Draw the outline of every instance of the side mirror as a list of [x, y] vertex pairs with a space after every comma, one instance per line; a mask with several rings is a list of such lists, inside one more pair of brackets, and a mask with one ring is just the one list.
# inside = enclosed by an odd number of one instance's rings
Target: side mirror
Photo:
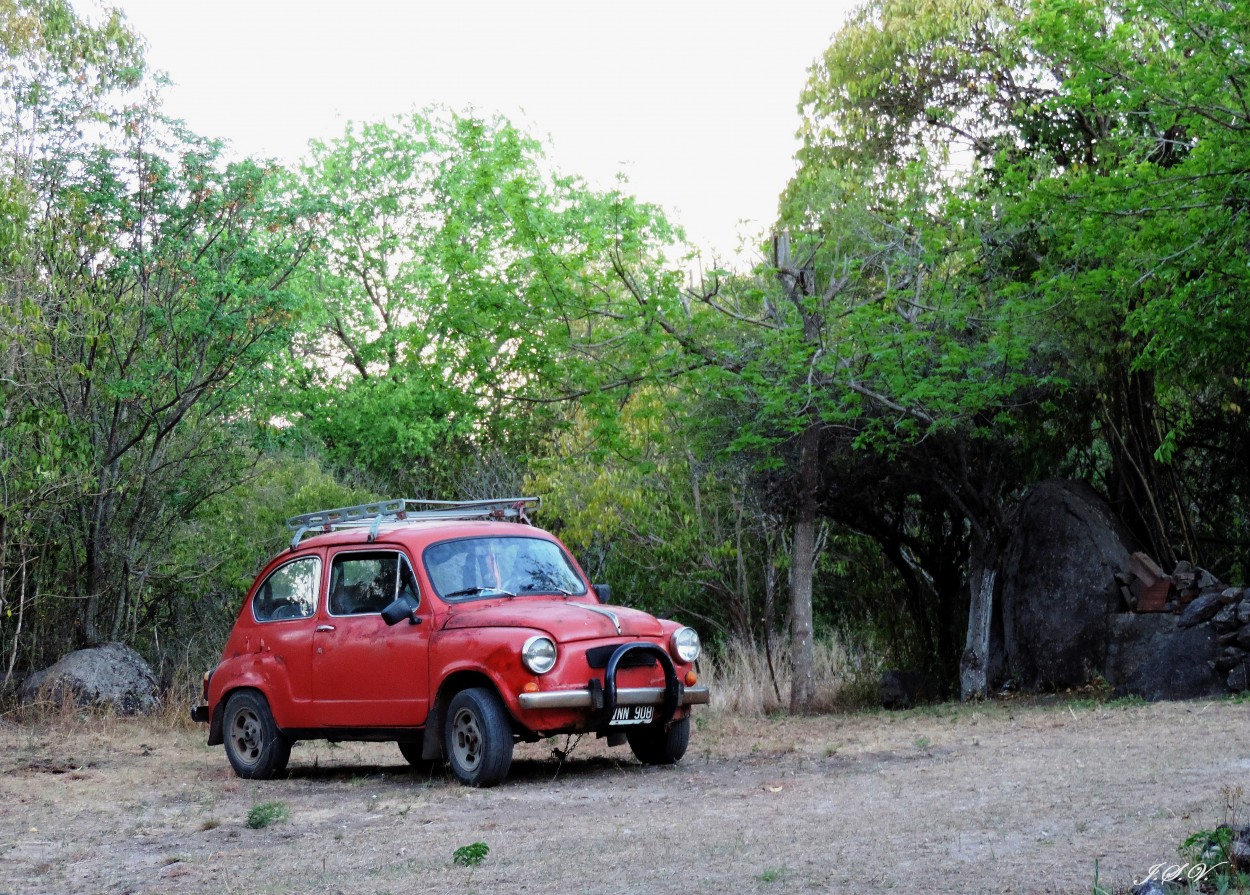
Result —
[[421, 620], [415, 614], [418, 607], [417, 601], [409, 594], [403, 594], [381, 611], [381, 617], [388, 626], [393, 626], [406, 619], [413, 625], [420, 624]]
[[593, 584], [593, 590], [600, 604], [606, 604], [611, 602], [611, 587], [607, 584]]

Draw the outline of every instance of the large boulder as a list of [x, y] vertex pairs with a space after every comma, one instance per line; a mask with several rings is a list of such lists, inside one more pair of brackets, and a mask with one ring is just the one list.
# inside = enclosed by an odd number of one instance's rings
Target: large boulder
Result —
[[1199, 698], [1227, 693], [1225, 674], [1216, 670], [1218, 647], [1216, 632], [1210, 624], [1199, 624], [1186, 627], [1177, 624], [1177, 617], [1171, 614], [1139, 614], [1124, 613], [1111, 617], [1104, 675], [1117, 696], [1134, 695], [1150, 700]]
[[1013, 519], [1012, 530], [1000, 568], [1000, 599], [1004, 657], [1008, 673], [1017, 686], [1030, 690], [1079, 686], [1086, 683], [1104, 668], [1111, 615], [1119, 609], [1121, 597], [1116, 574], [1126, 575], [1135, 544], [1104, 500], [1083, 482], [1053, 481], [1037, 485], [1025, 496]]
[[102, 646], [71, 652], [48, 668], [30, 675], [19, 688], [18, 695], [21, 702], [50, 701], [56, 705], [70, 698], [78, 705], [110, 708], [127, 715], [147, 713], [155, 708], [157, 681], [152, 669], [137, 652], [121, 643], [110, 643]]

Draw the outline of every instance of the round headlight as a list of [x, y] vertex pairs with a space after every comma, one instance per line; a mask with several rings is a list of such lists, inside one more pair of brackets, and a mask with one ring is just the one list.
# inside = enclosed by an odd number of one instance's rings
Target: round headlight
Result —
[[693, 628], [683, 627], [673, 633], [670, 643], [670, 652], [684, 663], [691, 663], [697, 660], [701, 654], [701, 644], [699, 636]]
[[552, 640], [544, 636], [534, 636], [527, 640], [521, 649], [521, 657], [524, 664], [529, 670], [536, 674], [542, 674], [548, 672], [555, 665], [557, 657], [556, 645]]

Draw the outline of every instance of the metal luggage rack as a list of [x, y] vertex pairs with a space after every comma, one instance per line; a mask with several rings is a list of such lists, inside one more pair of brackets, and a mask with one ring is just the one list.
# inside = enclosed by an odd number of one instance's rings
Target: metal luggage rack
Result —
[[519, 497], [464, 501], [444, 501], [402, 498], [319, 511], [291, 517], [286, 522], [288, 528], [295, 532], [291, 542], [291, 549], [295, 550], [305, 535], [330, 532], [344, 529], [370, 527], [369, 541], [373, 541], [383, 523], [397, 523], [442, 520], [482, 519], [511, 520], [524, 524], [531, 524], [526, 509], [535, 510], [541, 508], [541, 497]]

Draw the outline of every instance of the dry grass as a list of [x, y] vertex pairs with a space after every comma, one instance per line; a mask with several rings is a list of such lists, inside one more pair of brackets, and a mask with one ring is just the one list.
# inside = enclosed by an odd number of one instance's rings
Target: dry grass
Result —
[[[551, 742], [520, 746], [509, 781], [488, 792], [457, 787], [441, 770], [413, 773], [392, 743], [297, 745], [289, 776], [265, 783], [234, 778], [220, 748], [205, 748], [202, 732], [164, 721], [50, 708], [27, 724], [0, 718], [0, 891], [24, 895], [79, 892], [173, 895], [221, 892], [363, 895], [459, 891], [490, 893], [563, 890], [590, 893], [862, 893], [886, 891], [1089, 894], [1096, 864], [1106, 891], [1121, 892], [1157, 862], [1177, 860], [1176, 846], [1192, 833], [1227, 819], [1227, 785], [1246, 777], [1250, 715], [1244, 702], [1136, 704], [1016, 701], [795, 718], [698, 709], [690, 752], [676, 768], [643, 768], [624, 751], [586, 737], [564, 764], [551, 759]], [[259, 830], [247, 826], [252, 808], [275, 801], [289, 808], [288, 820]], [[489, 844], [489, 856], [473, 869], [455, 864], [454, 851], [478, 840]]]
[[[791, 684], [790, 651], [788, 640], [779, 638], [769, 656], [762, 646], [735, 638], [722, 645], [704, 667], [703, 676], [713, 694], [711, 707], [712, 711], [753, 716], [769, 715], [788, 709]], [[814, 645], [815, 658], [814, 673], [818, 698], [814, 709], [819, 712], [859, 708], [876, 703], [878, 681], [885, 658], [866, 647], [849, 645], [843, 637], [836, 634], [818, 639]]]

